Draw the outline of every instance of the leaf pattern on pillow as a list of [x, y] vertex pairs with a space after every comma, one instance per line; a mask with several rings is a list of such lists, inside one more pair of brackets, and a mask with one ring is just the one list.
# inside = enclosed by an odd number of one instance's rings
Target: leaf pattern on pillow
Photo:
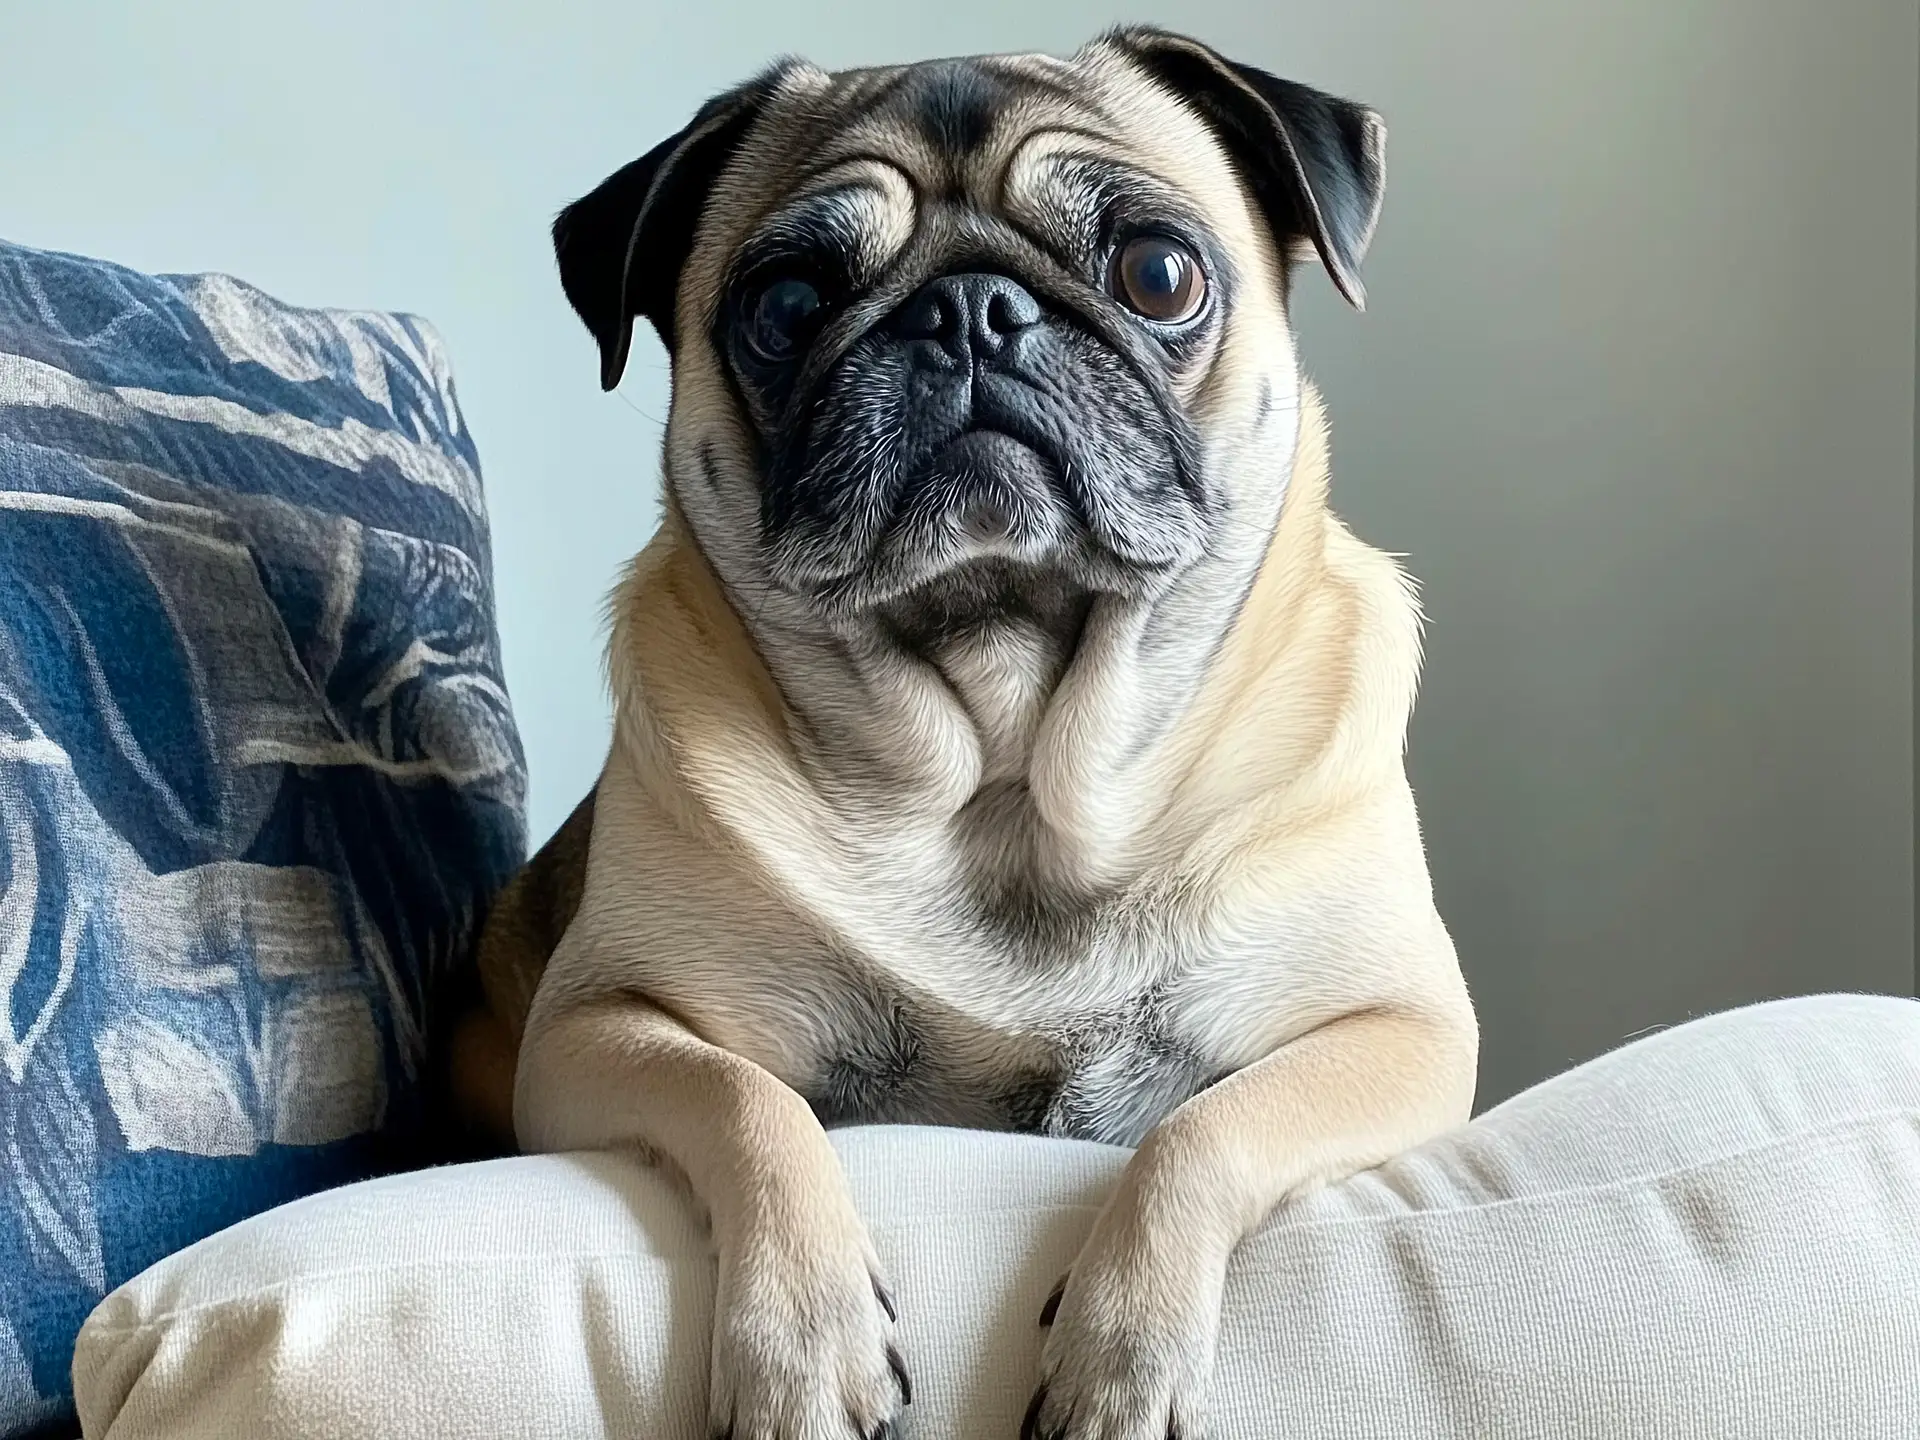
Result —
[[166, 277], [0, 243], [0, 1438], [69, 1411], [72, 1336], [94, 1301], [165, 1252], [292, 1194], [357, 1177], [417, 1133], [420, 1066], [444, 988], [468, 953], [487, 902], [524, 857], [525, 764], [501, 670], [480, 470], [437, 336], [412, 316], [291, 308], [229, 276]]

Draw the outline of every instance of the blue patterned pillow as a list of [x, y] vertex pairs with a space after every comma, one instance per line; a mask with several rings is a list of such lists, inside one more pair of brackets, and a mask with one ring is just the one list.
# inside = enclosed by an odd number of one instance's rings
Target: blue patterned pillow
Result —
[[524, 764], [500, 670], [480, 472], [437, 337], [411, 317], [293, 309], [225, 276], [162, 277], [0, 243], [0, 1437], [69, 1424], [71, 1339], [103, 1293], [169, 1252], [259, 1209], [405, 1161], [418, 1135], [424, 1043], [440, 993], [489, 899], [524, 855]]

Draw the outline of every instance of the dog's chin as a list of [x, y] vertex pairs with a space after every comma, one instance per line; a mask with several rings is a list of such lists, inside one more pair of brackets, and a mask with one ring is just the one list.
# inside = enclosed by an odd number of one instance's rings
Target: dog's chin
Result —
[[907, 500], [883, 537], [874, 561], [892, 570], [922, 570], [931, 574], [976, 559], [997, 558], [1038, 566], [1063, 549], [1078, 526], [1064, 498], [1057, 463], [1009, 434], [985, 429], [965, 433], [935, 455], [922, 476], [909, 487]]
[[817, 557], [814, 565], [782, 566], [822, 608], [842, 616], [870, 612], [978, 569], [1014, 569], [1062, 582], [1094, 578], [1093, 546], [1067, 500], [1056, 460], [1000, 430], [969, 430], [941, 449], [904, 488], [902, 504], [863, 553]]

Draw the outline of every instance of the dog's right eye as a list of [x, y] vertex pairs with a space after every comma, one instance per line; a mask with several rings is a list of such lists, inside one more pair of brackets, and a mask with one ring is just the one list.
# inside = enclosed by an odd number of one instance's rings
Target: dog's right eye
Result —
[[813, 285], [795, 278], [782, 278], [761, 289], [749, 310], [746, 332], [748, 346], [758, 358], [769, 363], [782, 363], [793, 358], [799, 347], [801, 337], [820, 307], [820, 295]]

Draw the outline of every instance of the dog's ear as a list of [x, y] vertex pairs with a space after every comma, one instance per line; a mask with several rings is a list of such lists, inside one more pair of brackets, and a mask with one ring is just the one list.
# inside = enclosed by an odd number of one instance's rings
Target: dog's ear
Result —
[[610, 176], [588, 195], [561, 210], [552, 229], [562, 288], [600, 347], [602, 389], [611, 391], [619, 383], [628, 357], [634, 318], [646, 317], [671, 353], [675, 343], [674, 313], [679, 281], [708, 193], [789, 68], [784, 64], [707, 102], [683, 130]]
[[1357, 308], [1364, 308], [1365, 292], [1358, 272], [1379, 216], [1384, 184], [1385, 123], [1371, 109], [1226, 59], [1199, 42], [1147, 26], [1117, 30], [1110, 38], [1150, 76], [1189, 103], [1210, 125], [1247, 181], [1284, 254], [1296, 238], [1310, 240], [1337, 288]]

